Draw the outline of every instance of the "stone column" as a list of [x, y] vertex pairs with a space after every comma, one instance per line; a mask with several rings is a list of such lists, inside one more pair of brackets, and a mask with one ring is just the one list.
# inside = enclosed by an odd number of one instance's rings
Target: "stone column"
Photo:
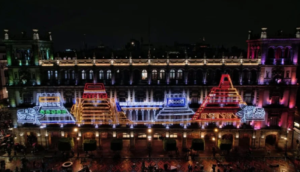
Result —
[[244, 92], [245, 91], [241, 90], [240, 89], [241, 95], [242, 100], [244, 100]]
[[135, 140], [134, 133], [135, 132], [131, 131], [130, 136], [130, 149], [134, 149], [135, 145]]
[[257, 94], [257, 90], [254, 90], [254, 96], [253, 101], [253, 105], [256, 105]]
[[203, 88], [201, 88], [200, 95], [200, 100], [199, 104], [202, 104], [203, 102]]
[[151, 89], [150, 96], [150, 101], [153, 102], [153, 89]]
[[131, 102], [130, 93], [130, 89], [128, 89], [127, 101], [130, 102]]
[[135, 121], [138, 121], [138, 111], [139, 110], [135, 109], [136, 113], [136, 117]]
[[142, 121], [144, 121], [145, 120], [144, 115], [144, 109], [141, 110], [142, 114]]
[[132, 102], [135, 102], [135, 90], [133, 88], [132, 93]]
[[151, 121], [150, 116], [150, 111], [151, 110], [147, 109], [147, 121]]
[[129, 119], [132, 120], [132, 110], [129, 110]]
[[153, 112], [152, 120], [156, 119], [155, 118], [156, 113], [156, 109], [154, 109]]
[[146, 91], [146, 102], [149, 102], [149, 92], [147, 88]]

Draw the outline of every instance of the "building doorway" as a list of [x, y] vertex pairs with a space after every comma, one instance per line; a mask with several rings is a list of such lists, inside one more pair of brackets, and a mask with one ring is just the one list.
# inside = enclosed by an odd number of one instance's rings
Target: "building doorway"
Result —
[[239, 145], [241, 148], [245, 148], [246, 149], [250, 147], [251, 143], [251, 138], [248, 134], [244, 134], [240, 136], [239, 141]]

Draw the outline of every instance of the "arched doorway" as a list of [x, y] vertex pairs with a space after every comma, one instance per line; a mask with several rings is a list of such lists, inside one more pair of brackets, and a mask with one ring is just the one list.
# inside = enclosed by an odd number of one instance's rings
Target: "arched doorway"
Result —
[[27, 134], [25, 136], [25, 145], [29, 147], [32, 147], [33, 143], [37, 143], [37, 137], [35, 133], [33, 132], [27, 132]]
[[239, 142], [239, 146], [242, 148], [249, 148], [251, 144], [251, 137], [247, 134], [242, 134], [244, 135], [240, 135]]
[[209, 151], [211, 151], [213, 147], [216, 147], [216, 136], [215, 138], [214, 134], [207, 134], [204, 136], [205, 146], [204, 150]]
[[61, 133], [59, 132], [51, 132], [50, 137], [51, 135], [49, 145], [54, 148], [56, 148], [58, 144], [58, 142], [61, 137]]
[[275, 134], [269, 134], [271, 135], [267, 135], [266, 138], [265, 143], [267, 148], [268, 147], [275, 147], [276, 146], [276, 142], [277, 138]]
[[141, 78], [141, 72], [138, 70], [134, 70], [133, 75], [133, 82], [134, 84], [138, 84], [140, 82]]

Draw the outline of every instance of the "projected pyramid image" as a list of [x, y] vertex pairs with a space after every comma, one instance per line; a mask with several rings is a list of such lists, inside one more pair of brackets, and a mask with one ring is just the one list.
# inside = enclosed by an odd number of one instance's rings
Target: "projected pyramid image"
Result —
[[101, 83], [94, 84], [92, 83], [87, 83], [84, 88], [84, 92], [82, 98], [76, 98], [76, 104], [73, 105], [71, 112], [76, 118], [78, 123], [85, 124], [114, 124], [123, 123], [123, 124], [128, 122], [128, 120], [120, 107], [116, 101], [112, 98], [108, 98], [103, 84]]
[[22, 123], [22, 124], [26, 123], [39, 124], [37, 125], [44, 124], [71, 124], [76, 122], [74, 118], [63, 105], [62, 97], [61, 97], [60, 93], [37, 93], [36, 100], [36, 106], [32, 108], [22, 109], [18, 110], [17, 113], [18, 119], [18, 123]]
[[213, 87], [210, 92], [207, 96], [202, 104], [196, 112], [194, 116], [193, 115], [193, 120], [201, 122], [240, 122], [241, 119], [235, 114], [242, 109], [240, 108], [247, 105], [246, 104], [242, 99], [237, 90], [233, 87], [231, 79], [229, 75], [224, 73], [221, 77], [221, 79], [218, 87]]
[[188, 106], [186, 99], [186, 95], [184, 94], [167, 94], [166, 96], [167, 102], [165, 106], [162, 110], [160, 110], [155, 119], [155, 121], [168, 122], [184, 121], [188, 121], [191, 119], [195, 112], [191, 109]]

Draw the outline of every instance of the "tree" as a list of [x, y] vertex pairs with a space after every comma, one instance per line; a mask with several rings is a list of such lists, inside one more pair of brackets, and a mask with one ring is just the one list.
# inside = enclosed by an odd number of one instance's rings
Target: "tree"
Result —
[[83, 150], [87, 152], [89, 151], [93, 151], [97, 149], [97, 145], [96, 140], [86, 139], [83, 141]]
[[111, 142], [111, 150], [114, 151], [121, 151], [123, 147], [123, 143], [122, 139], [113, 139]]
[[191, 150], [192, 149], [196, 151], [203, 151], [204, 149], [204, 140], [202, 139], [193, 139], [192, 142]]
[[221, 139], [219, 140], [218, 141], [218, 146], [220, 150], [227, 150], [227, 151], [231, 149], [232, 147], [232, 141], [231, 140]]
[[61, 138], [59, 141], [58, 146], [58, 150], [61, 151], [70, 151], [74, 146], [74, 142], [72, 138]]
[[177, 151], [177, 149], [176, 140], [174, 139], [164, 139], [163, 146], [164, 146], [164, 150], [167, 151]]

